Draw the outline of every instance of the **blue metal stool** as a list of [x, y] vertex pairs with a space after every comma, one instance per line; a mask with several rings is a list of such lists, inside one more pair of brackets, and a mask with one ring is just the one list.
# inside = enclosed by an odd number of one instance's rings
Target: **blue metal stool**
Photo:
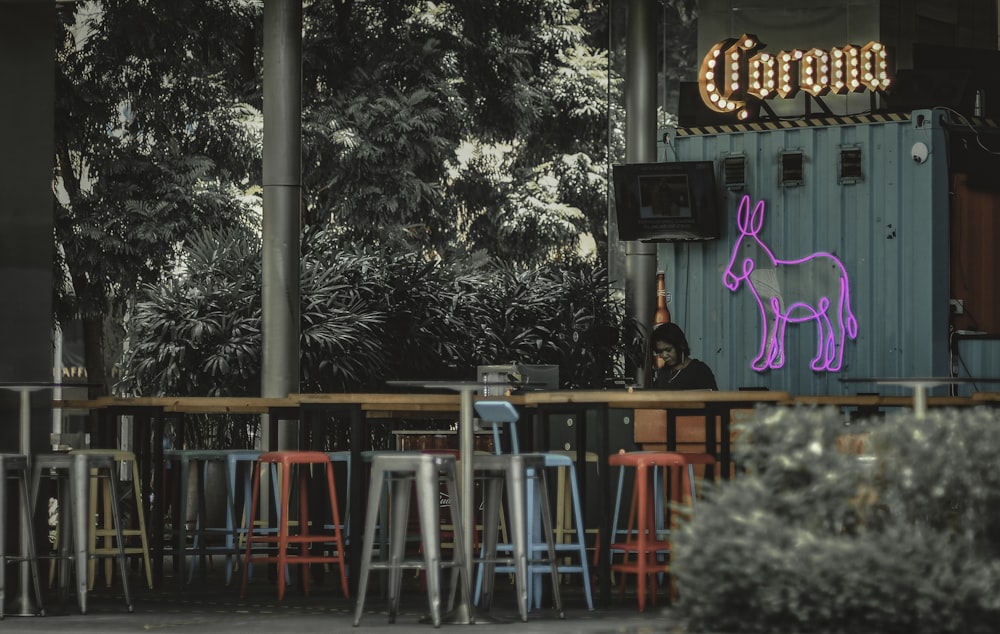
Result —
[[[235, 474], [230, 473], [230, 462], [227, 450], [166, 450], [164, 454], [164, 461], [176, 461], [179, 465], [179, 503], [174, 512], [173, 525], [174, 544], [173, 549], [175, 563], [178, 567], [177, 577], [181, 584], [191, 582], [195, 568], [200, 567], [204, 575], [207, 557], [215, 554], [224, 555], [226, 564], [226, 585], [230, 583], [234, 561], [238, 566], [238, 554], [235, 536], [236, 532], [235, 487], [228, 483], [235, 480]], [[226, 474], [224, 524], [209, 526], [206, 493], [209, 469], [212, 464], [221, 465]], [[192, 529], [188, 528], [187, 510], [190, 491], [190, 478], [193, 472], [196, 479], [195, 488], [196, 501], [195, 520]], [[214, 536], [222, 536], [223, 544], [209, 544], [208, 539]], [[195, 558], [190, 570], [186, 570], [188, 556]], [[192, 539], [189, 547], [188, 542], [189, 533]]]

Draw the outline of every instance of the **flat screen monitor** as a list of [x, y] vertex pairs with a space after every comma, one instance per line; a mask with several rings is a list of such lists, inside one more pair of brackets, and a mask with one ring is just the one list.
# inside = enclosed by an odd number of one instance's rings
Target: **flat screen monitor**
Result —
[[634, 240], [655, 242], [668, 241], [710, 240], [720, 238], [718, 203], [714, 163], [710, 161], [680, 161], [676, 162], [641, 163], [612, 166], [619, 236], [621, 240]]

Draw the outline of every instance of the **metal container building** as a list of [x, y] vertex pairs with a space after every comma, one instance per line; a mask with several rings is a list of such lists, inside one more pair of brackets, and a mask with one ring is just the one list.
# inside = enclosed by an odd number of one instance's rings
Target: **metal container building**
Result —
[[[909, 113], [819, 117], [700, 128], [662, 128], [658, 147], [659, 161], [714, 161], [723, 225], [719, 240], [659, 243], [657, 266], [666, 271], [672, 317], [687, 332], [693, 355], [712, 366], [721, 389], [765, 388], [801, 394], [842, 394], [872, 391], [906, 394], [909, 390], [840, 382], [838, 378], [950, 376], [953, 371], [950, 346], [949, 227], [950, 183], [946, 129], [957, 114], [942, 108]], [[784, 330], [784, 364], [760, 370], [750, 367], [764, 347], [774, 296], [790, 306], [803, 291], [785, 287], [759, 303], [746, 282], [733, 292], [723, 284], [723, 276], [741, 234], [736, 213], [744, 196], [754, 205], [764, 202], [764, 217], [757, 236], [779, 261], [795, 261], [826, 252], [842, 263], [849, 283], [849, 303], [857, 324], [856, 337], [835, 342], [844, 359], [838, 370], [835, 363], [812, 369], [819, 345], [817, 320], [806, 314], [806, 321], [778, 323]], [[962, 339], [968, 364], [961, 372], [981, 376], [997, 365], [994, 357], [976, 341]]]

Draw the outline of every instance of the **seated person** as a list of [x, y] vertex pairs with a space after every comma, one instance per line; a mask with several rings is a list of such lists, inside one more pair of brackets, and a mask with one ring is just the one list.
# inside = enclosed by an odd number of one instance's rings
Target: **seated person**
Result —
[[678, 390], [718, 390], [717, 384], [713, 373], [707, 364], [690, 356], [690, 349], [683, 331], [673, 322], [658, 325], [654, 328], [651, 339], [653, 354], [664, 362], [655, 372], [653, 388], [657, 389]]

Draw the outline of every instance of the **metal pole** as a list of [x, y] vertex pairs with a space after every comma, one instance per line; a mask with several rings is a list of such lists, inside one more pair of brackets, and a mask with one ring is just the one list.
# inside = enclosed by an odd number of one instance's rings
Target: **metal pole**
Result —
[[[264, 193], [262, 262], [263, 272], [262, 302], [263, 306], [262, 395], [266, 397], [282, 397], [299, 390], [299, 249], [301, 182], [301, 124], [302, 0], [274, 0], [264, 3], [264, 67], [263, 90], [264, 133], [263, 146], [263, 189]], [[277, 426], [277, 422], [263, 417], [263, 450], [297, 448], [299, 431], [291, 422]], [[276, 440], [277, 447], [270, 446]]]
[[[626, 45], [626, 85], [625, 100], [626, 122], [626, 159], [627, 163], [650, 162], [656, 161], [657, 100], [656, 43], [658, 2], [654, 0], [630, 0], [628, 5]], [[626, 244], [626, 320], [642, 325], [647, 333], [651, 330], [654, 311], [655, 278], [657, 253], [655, 244], [629, 240]], [[648, 380], [645, 363], [640, 367], [631, 369], [638, 385], [647, 386]]]

